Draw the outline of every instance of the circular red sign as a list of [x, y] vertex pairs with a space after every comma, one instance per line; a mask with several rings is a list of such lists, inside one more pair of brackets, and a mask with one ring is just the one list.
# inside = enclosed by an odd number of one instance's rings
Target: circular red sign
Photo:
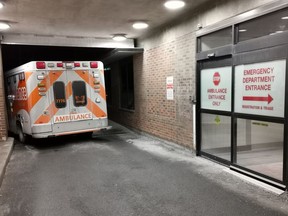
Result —
[[213, 76], [213, 82], [215, 86], [218, 86], [220, 82], [221, 78], [220, 80], [220, 76], [219, 72], [215, 72]]

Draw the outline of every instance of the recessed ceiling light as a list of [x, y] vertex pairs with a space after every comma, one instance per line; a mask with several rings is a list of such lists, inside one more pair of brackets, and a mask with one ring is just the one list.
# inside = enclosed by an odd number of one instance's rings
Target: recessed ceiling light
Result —
[[248, 30], [246, 29], [240, 29], [239, 32], [246, 32]]
[[281, 19], [286, 20], [288, 19], [288, 16], [284, 16], [286, 17], [282, 17]]
[[4, 7], [4, 5], [1, 1], [0, 4], [0, 9]]
[[11, 28], [9, 27], [11, 26], [6, 23], [0, 22], [0, 30], [5, 30]]
[[181, 8], [185, 6], [185, 2], [181, 0], [168, 0], [170, 1], [166, 1], [164, 4], [165, 7], [169, 9], [174, 10]]
[[112, 38], [113, 40], [118, 41], [123, 41], [127, 39], [125, 36], [126, 35], [121, 34], [123, 35], [121, 35], [117, 34], [119, 35], [114, 35]]
[[144, 29], [148, 27], [149, 25], [147, 23], [143, 22], [136, 22], [132, 25], [134, 29]]

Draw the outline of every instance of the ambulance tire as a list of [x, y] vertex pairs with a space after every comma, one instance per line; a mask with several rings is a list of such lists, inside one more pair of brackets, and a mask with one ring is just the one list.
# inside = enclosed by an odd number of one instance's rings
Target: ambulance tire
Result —
[[17, 124], [18, 139], [21, 143], [25, 144], [27, 141], [27, 135], [25, 134], [24, 133], [20, 124]]

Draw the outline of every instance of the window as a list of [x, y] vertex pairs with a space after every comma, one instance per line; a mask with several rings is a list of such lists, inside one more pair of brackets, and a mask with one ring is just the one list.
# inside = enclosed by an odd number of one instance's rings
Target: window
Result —
[[231, 117], [229, 116], [218, 115], [212, 114], [207, 114], [203, 113], [201, 114], [202, 126], [202, 145], [201, 147], [203, 151], [212, 155], [216, 156], [225, 160], [230, 161], [231, 157]]
[[257, 38], [268, 35], [274, 35], [283, 33], [283, 32], [288, 30], [288, 10], [287, 8], [270, 14], [265, 15], [255, 19], [250, 20], [246, 22], [239, 24], [238, 29], [239, 38], [239, 42], [249, 40], [255, 38]]
[[86, 106], [87, 102], [86, 90], [86, 86], [84, 81], [74, 81], [72, 84], [73, 98], [74, 106], [77, 107]]
[[284, 125], [270, 122], [266, 122], [254, 120], [242, 119], [238, 118], [237, 121], [237, 164], [249, 169], [263, 174], [282, 181], [283, 175], [283, 143]]
[[120, 104], [121, 108], [132, 110], [134, 110], [134, 87], [133, 68], [133, 57], [130, 57], [125, 59], [120, 62], [120, 77], [121, 83], [120, 98]]
[[23, 72], [19, 74], [19, 79], [20, 81], [24, 81], [25, 80], [25, 76]]
[[206, 51], [214, 48], [221, 47], [227, 45], [232, 44], [232, 28], [230, 27], [212, 33], [201, 37], [200, 40], [200, 45], [201, 43], [200, 50], [201, 51]]
[[66, 106], [65, 88], [65, 84], [62, 82], [58, 81], [53, 84], [54, 97], [55, 103], [56, 108], [65, 108]]

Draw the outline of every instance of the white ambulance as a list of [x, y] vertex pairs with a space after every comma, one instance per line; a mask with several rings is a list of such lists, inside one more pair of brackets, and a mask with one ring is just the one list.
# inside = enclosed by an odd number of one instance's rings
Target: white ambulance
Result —
[[72, 62], [52, 61], [32, 61], [16, 68], [5, 73], [7, 102], [9, 126], [9, 130], [14, 133], [19, 135], [19, 141], [25, 142], [28, 134], [34, 138], [43, 138], [71, 134], [91, 132], [98, 130], [104, 130], [109, 128], [108, 125], [106, 99], [103, 62], [97, 61], [76, 61]]

